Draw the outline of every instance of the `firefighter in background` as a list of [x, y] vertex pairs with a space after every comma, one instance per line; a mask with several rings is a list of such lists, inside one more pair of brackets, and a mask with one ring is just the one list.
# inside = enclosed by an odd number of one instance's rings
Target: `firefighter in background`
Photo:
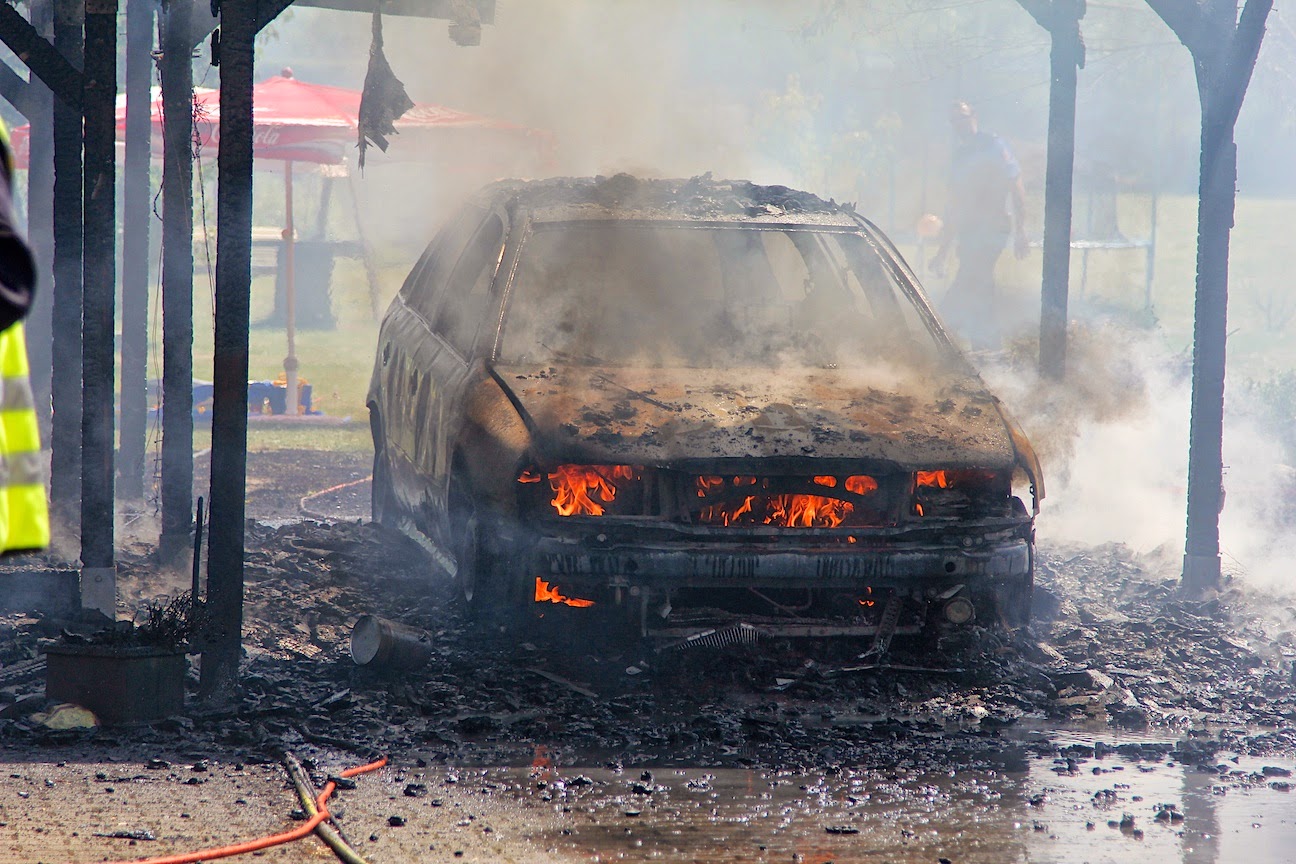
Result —
[[13, 164], [7, 129], [0, 120], [0, 172], [3, 176], [0, 185], [0, 553], [45, 548], [50, 540], [50, 520], [43, 476], [37, 417], [31, 385], [22, 320], [30, 310], [35, 283], [35, 265], [30, 249], [17, 230], [11, 191]]
[[1025, 196], [1019, 164], [1003, 139], [981, 129], [974, 109], [962, 99], [951, 106], [950, 120], [957, 140], [951, 158], [947, 214], [939, 234], [939, 246], [928, 268], [937, 277], [944, 276], [946, 259], [953, 248], [958, 259], [958, 269], [940, 304], [945, 319], [977, 349], [997, 347], [1000, 335], [994, 274], [996, 263], [1011, 240], [1015, 256], [1020, 259], [1029, 251], [1024, 226]]

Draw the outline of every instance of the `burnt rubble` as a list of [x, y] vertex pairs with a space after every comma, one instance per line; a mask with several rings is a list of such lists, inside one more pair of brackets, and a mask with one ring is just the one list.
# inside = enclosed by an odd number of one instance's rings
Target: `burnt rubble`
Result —
[[[777, 767], [908, 764], [918, 766], [997, 764], [1005, 739], [1024, 728], [1087, 724], [1086, 728], [1150, 729], [1163, 744], [1120, 744], [1124, 756], [1211, 765], [1218, 750], [1266, 754], [1296, 747], [1295, 612], [1290, 602], [1261, 596], [1234, 581], [1212, 600], [1197, 602], [1178, 597], [1176, 581], [1151, 575], [1124, 547], [1039, 550], [1036, 623], [1013, 636], [980, 626], [948, 631], [932, 645], [897, 637], [885, 659], [861, 659], [858, 641], [772, 641], [658, 652], [647, 646], [599, 637], [594, 611], [554, 606], [536, 629], [508, 629], [468, 620], [451, 600], [449, 582], [415, 543], [373, 524], [296, 522], [275, 528], [249, 521], [242, 704], [237, 710], [212, 711], [192, 703], [190, 714], [141, 728], [69, 732], [47, 730], [26, 716], [43, 705], [37, 640], [58, 622], [13, 614], [0, 623], [0, 741], [26, 746], [93, 734], [95, 742], [161, 747], [181, 736], [190, 747], [231, 748], [250, 759], [310, 746], [358, 754], [401, 753], [444, 764], [529, 764], [536, 754], [625, 765], [668, 764]], [[356, 665], [348, 653], [350, 628], [365, 613], [429, 630], [437, 647], [426, 668], [396, 673]], [[122, 557], [121, 589], [141, 595], [140, 608], [156, 607], [154, 567], [146, 555]]]

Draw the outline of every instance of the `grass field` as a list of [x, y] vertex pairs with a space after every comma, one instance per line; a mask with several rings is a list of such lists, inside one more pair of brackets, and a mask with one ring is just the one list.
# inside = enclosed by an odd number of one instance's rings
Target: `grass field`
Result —
[[[311, 386], [312, 409], [338, 421], [350, 419], [345, 425], [293, 428], [253, 422], [249, 427], [249, 449], [258, 450], [290, 448], [351, 451], [371, 449], [365, 400], [379, 327], [371, 312], [368, 283], [361, 262], [341, 258], [336, 262], [332, 289], [333, 311], [338, 323], [335, 330], [297, 330], [295, 339], [300, 374]], [[283, 374], [283, 362], [287, 352], [286, 332], [282, 327], [255, 326], [257, 321], [266, 317], [273, 307], [274, 277], [261, 275], [253, 280], [251, 303], [252, 330], [249, 335], [249, 380], [272, 380]], [[195, 281], [194, 344], [194, 377], [211, 381], [214, 345], [213, 300], [204, 272]], [[379, 309], [385, 309], [404, 277], [407, 264], [384, 262], [380, 269]], [[210, 430], [200, 427], [195, 430], [195, 449], [210, 446]], [[159, 354], [159, 345], [153, 344], [154, 357]]]

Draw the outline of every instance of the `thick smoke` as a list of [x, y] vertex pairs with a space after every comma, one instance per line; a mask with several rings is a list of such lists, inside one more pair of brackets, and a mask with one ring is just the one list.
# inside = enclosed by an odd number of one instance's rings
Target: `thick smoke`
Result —
[[[1005, 136], [1022, 162], [1028, 195], [1028, 232], [1038, 239], [1041, 227], [1048, 88], [1048, 36], [1014, 3], [797, 3], [724, 0], [607, 3], [600, 0], [498, 0], [496, 24], [485, 26], [480, 47], [458, 48], [447, 39], [446, 22], [405, 19], [386, 29], [388, 57], [415, 100], [448, 105], [545, 131], [554, 145], [541, 162], [416, 166], [405, 161], [399, 136], [358, 183], [371, 233], [385, 243], [421, 247], [466, 191], [498, 174], [690, 176], [703, 173], [793, 186], [852, 202], [914, 253], [912, 229], [922, 214], [942, 212], [950, 138], [944, 108], [956, 96], [975, 102], [984, 127]], [[1039, 536], [1088, 542], [1126, 542], [1141, 550], [1182, 550], [1188, 447], [1194, 220], [1199, 112], [1190, 56], [1142, 0], [1091, 5], [1084, 22], [1087, 62], [1081, 73], [1077, 123], [1076, 237], [1112, 241], [1150, 238], [1152, 193], [1160, 194], [1153, 293], [1159, 327], [1107, 327], [1089, 316], [1098, 303], [1072, 304], [1079, 325], [1065, 386], [993, 369], [987, 375], [1038, 444], [1049, 486]], [[1254, 577], [1270, 573], [1288, 523], [1282, 515], [1287, 456], [1245, 402], [1244, 374], [1234, 366], [1227, 395], [1223, 543], [1226, 565]], [[1296, 39], [1276, 9], [1238, 130], [1240, 191], [1250, 196], [1294, 189], [1290, 82]], [[358, 88], [367, 58], [368, 22], [340, 13], [300, 8], [278, 26], [281, 38], [260, 46], [261, 75], [291, 64], [301, 78]], [[1266, 203], [1265, 224], [1249, 222], [1244, 198], [1234, 236], [1234, 295], [1231, 319], [1267, 331], [1256, 344], [1282, 347], [1282, 326], [1273, 314], [1245, 316], [1254, 303], [1272, 311], [1287, 238], [1271, 226], [1290, 223], [1279, 202]], [[1012, 320], [1030, 328], [1038, 309], [1038, 253], [1023, 262], [1001, 264]], [[1106, 298], [1126, 320], [1137, 318], [1143, 260], [1136, 250], [1106, 279], [1089, 272], [1089, 290], [1097, 295], [1104, 281], [1125, 286]], [[1080, 294], [1077, 275], [1119, 259], [1097, 251], [1083, 264], [1073, 259], [1073, 300]], [[1097, 228], [1089, 215], [1110, 205], [1120, 218]], [[1132, 215], [1130, 192], [1145, 196]]]
[[[1072, 328], [1066, 379], [1060, 383], [1041, 381], [1033, 369], [1035, 345], [1031, 344], [1011, 362], [986, 366], [983, 373], [993, 388], [1015, 412], [1043, 461], [1048, 494], [1039, 523], [1040, 536], [1055, 541], [1091, 544], [1119, 542], [1164, 563], [1169, 578], [1180, 564], [1185, 540], [1189, 433], [1191, 409], [1191, 357], [1159, 347], [1145, 333], [1109, 325]], [[1254, 402], [1236, 386], [1227, 392], [1224, 442], [1225, 504], [1221, 517], [1221, 551], [1224, 570], [1273, 589], [1286, 588], [1290, 570], [1281, 543], [1292, 534], [1291, 497], [1296, 486], [1276, 431], [1257, 422]]]

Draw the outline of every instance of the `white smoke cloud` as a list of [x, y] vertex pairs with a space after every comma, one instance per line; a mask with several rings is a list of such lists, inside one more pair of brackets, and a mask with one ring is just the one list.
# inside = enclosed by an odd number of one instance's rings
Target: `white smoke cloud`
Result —
[[[1034, 345], [1024, 350], [1015, 362], [985, 366], [983, 375], [1018, 418], [1040, 453], [1048, 493], [1037, 526], [1041, 539], [1086, 544], [1123, 543], [1139, 553], [1151, 553], [1177, 568], [1185, 542], [1192, 371], [1185, 355], [1168, 351], [1160, 341], [1164, 333], [1109, 327], [1073, 328], [1069, 350], [1067, 379], [1060, 384], [1040, 381], [1034, 369]], [[1278, 436], [1254, 417], [1243, 388], [1227, 389], [1223, 448], [1225, 503], [1221, 516], [1222, 568], [1257, 586], [1278, 590], [1288, 585], [1291, 566], [1282, 548], [1292, 540], [1293, 528], [1283, 511], [1283, 502], [1293, 494], [1293, 470], [1283, 464], [1284, 452]]]

